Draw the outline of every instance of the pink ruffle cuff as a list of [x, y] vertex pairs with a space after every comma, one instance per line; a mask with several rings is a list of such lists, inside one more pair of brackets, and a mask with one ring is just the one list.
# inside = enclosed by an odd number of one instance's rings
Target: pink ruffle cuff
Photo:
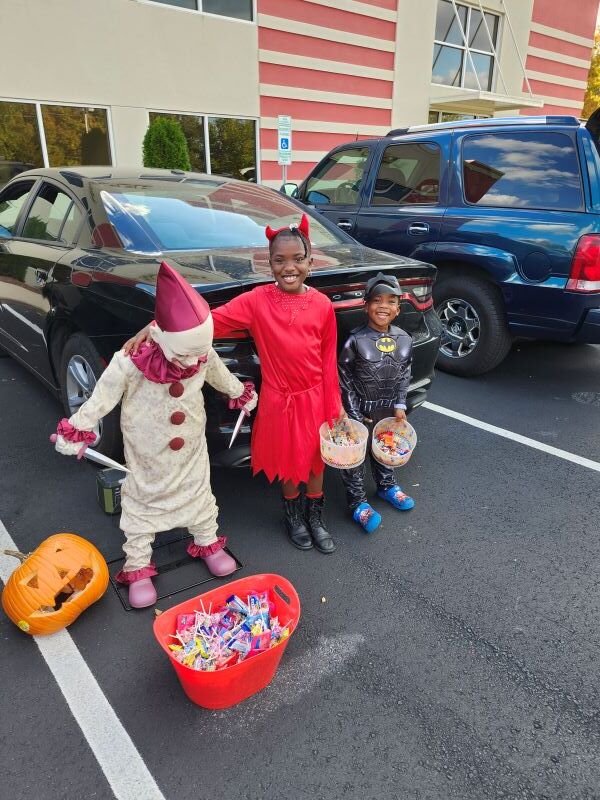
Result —
[[79, 430], [70, 423], [68, 419], [64, 418], [57, 424], [57, 434], [63, 437], [66, 441], [74, 443], [84, 443], [87, 445], [92, 445], [96, 440], [96, 434], [92, 431]]
[[203, 558], [218, 552], [223, 549], [227, 541], [226, 537], [218, 537], [216, 541], [208, 545], [204, 546], [197, 545], [191, 541], [187, 548], [187, 552], [191, 557], [196, 558], [198, 557]]
[[143, 579], [156, 576], [158, 573], [154, 565], [152, 563], [146, 567], [137, 570], [127, 571], [122, 570], [117, 573], [115, 580], [120, 583], [129, 585]]
[[250, 401], [255, 390], [255, 385], [251, 382], [244, 382], [244, 392], [237, 398], [229, 398], [229, 409], [234, 410], [240, 410]]

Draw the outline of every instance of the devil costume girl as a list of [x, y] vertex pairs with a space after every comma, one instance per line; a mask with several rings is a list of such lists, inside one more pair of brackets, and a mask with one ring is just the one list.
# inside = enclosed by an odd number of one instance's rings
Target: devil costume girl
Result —
[[[336, 360], [337, 329], [334, 309], [329, 298], [310, 286], [301, 294], [287, 293], [274, 284], [268, 284], [240, 295], [221, 307], [213, 310], [216, 338], [226, 337], [237, 331], [248, 331], [255, 341], [260, 356], [262, 380], [259, 406], [253, 426], [251, 448], [253, 473], [264, 472], [269, 480], [291, 481], [295, 484], [306, 482], [311, 474], [318, 475], [325, 469], [320, 454], [319, 427], [324, 421], [336, 419], [340, 413], [341, 403]], [[304, 214], [298, 230], [308, 239], [308, 218]], [[282, 231], [266, 228], [266, 236], [270, 241]]]

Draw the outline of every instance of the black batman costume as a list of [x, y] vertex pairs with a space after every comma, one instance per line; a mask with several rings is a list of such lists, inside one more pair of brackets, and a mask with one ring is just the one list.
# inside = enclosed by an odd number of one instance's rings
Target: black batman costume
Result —
[[[374, 424], [384, 418], [393, 416], [396, 408], [406, 409], [406, 398], [411, 376], [412, 337], [400, 328], [393, 325], [385, 332], [377, 331], [367, 323], [352, 331], [341, 351], [338, 362], [340, 384], [343, 406], [350, 417], [365, 423], [371, 433]], [[360, 505], [367, 502], [364, 484], [365, 463], [358, 467], [341, 472], [346, 489], [349, 506], [352, 512]], [[369, 452], [372, 473], [378, 490], [384, 491], [395, 486], [394, 470], [378, 463]], [[366, 300], [375, 294], [375, 290], [389, 284], [389, 294], [400, 294], [397, 279], [379, 274], [371, 287], [367, 284]]]

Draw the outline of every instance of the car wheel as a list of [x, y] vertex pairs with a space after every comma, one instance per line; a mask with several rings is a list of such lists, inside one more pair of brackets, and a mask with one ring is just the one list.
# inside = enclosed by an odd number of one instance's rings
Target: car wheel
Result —
[[512, 341], [508, 327], [502, 298], [497, 288], [484, 280], [460, 275], [453, 275], [441, 279], [434, 289], [435, 308], [443, 328], [437, 366], [447, 372], [465, 377], [483, 374], [497, 366], [509, 352]]
[[[75, 413], [91, 395], [103, 370], [103, 365], [99, 355], [93, 344], [84, 334], [76, 333], [67, 340], [61, 356], [60, 378], [61, 394], [65, 413], [69, 417]], [[101, 436], [94, 449], [116, 460], [122, 457], [122, 440], [120, 428], [120, 409], [116, 408], [104, 417], [94, 431]]]

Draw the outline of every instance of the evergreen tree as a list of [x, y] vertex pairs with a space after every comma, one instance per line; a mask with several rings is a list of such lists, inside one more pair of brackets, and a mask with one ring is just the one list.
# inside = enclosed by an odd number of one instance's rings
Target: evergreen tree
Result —
[[144, 138], [143, 145], [143, 161], [144, 167], [187, 170], [191, 169], [189, 153], [186, 139], [182, 129], [177, 121], [163, 117], [157, 117], [150, 124]]

